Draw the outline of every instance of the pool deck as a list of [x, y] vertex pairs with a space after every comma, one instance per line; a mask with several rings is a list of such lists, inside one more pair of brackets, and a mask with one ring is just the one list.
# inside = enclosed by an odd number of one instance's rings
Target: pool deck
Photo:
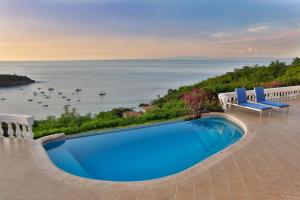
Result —
[[275, 200], [279, 199], [292, 200], [300, 199], [300, 131], [299, 127], [300, 119], [300, 99], [286, 101], [291, 104], [290, 111], [288, 115], [283, 112], [279, 115], [274, 111], [270, 118], [266, 115], [260, 118], [257, 112], [249, 112], [241, 109], [228, 112], [225, 114], [243, 123], [247, 129], [247, 133], [243, 139], [229, 148], [181, 173], [168, 177], [151, 181], [128, 183], [121, 183], [89, 180], [67, 174], [56, 168], [49, 160], [38, 142], [33, 143], [28, 141], [17, 139], [0, 139], [0, 200], [130, 200], [226, 200], [251, 199]]

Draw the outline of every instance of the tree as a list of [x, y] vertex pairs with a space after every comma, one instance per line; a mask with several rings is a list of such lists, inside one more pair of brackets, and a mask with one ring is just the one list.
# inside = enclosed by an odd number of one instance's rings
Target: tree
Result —
[[191, 113], [193, 116], [193, 118], [200, 118], [202, 115], [202, 113], [207, 112], [207, 104], [209, 104], [210, 99], [209, 95], [210, 97], [209, 93], [201, 89], [195, 88], [189, 93], [187, 93], [183, 95], [183, 97], [184, 101], [191, 112]]
[[295, 57], [297, 58], [294, 58], [292, 63], [291, 64], [291, 65], [296, 66], [296, 65], [300, 65], [300, 58], [299, 57]]

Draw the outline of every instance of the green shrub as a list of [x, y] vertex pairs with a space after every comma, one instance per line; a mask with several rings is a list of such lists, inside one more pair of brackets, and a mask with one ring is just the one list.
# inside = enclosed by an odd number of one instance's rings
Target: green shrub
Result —
[[205, 110], [217, 112], [222, 111], [217, 98], [217, 94], [223, 92], [230, 92], [239, 87], [244, 87], [247, 89], [252, 89], [256, 86], [272, 87], [296, 85], [300, 84], [300, 58], [295, 58], [290, 66], [278, 61], [273, 62], [268, 66], [246, 66], [241, 69], [236, 69], [223, 75], [207, 79], [191, 86], [184, 86], [177, 89], [170, 89], [166, 95], [153, 101], [152, 104], [157, 106], [139, 117], [122, 118], [122, 113], [126, 111], [130, 111], [133, 109], [125, 108], [117, 108], [107, 112], [101, 112], [93, 116], [89, 114], [81, 116], [75, 109], [70, 110], [68, 107], [64, 107], [64, 112], [58, 117], [49, 116], [47, 119], [35, 121], [33, 128], [35, 138], [57, 133], [62, 133], [71, 134], [96, 130], [127, 126], [154, 122], [174, 119], [185, 116], [190, 112], [183, 100], [184, 95], [191, 92], [195, 88], [200, 88], [210, 95], [210, 101], [205, 104]]

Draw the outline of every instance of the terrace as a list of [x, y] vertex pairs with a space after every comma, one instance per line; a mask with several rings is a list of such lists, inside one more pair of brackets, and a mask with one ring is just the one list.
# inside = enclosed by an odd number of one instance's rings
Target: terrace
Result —
[[[0, 128], [0, 161], [0, 199], [6, 199], [13, 200], [17, 199], [28, 200], [52, 199], [119, 200], [131, 200], [156, 199], [160, 200], [219, 199], [223, 200], [230, 199], [278, 199], [293, 200], [300, 199], [300, 132], [298, 128], [300, 113], [300, 87], [290, 87], [269, 89], [265, 91], [268, 99], [275, 100], [283, 100], [291, 105], [289, 114], [272, 112], [270, 118], [266, 115], [259, 119], [257, 113], [241, 109], [237, 110], [229, 109], [230, 103], [235, 101], [235, 93], [224, 93], [219, 96], [223, 106], [227, 111], [223, 115], [240, 124], [246, 130], [246, 135], [241, 141], [183, 172], [172, 176], [152, 181], [134, 182], [114, 182], [91, 180], [73, 176], [58, 169], [51, 163], [41, 145], [44, 139], [32, 140], [31, 130], [32, 118], [25, 116], [0, 115], [1, 122], [7, 123], [9, 137], [3, 137], [3, 132]], [[247, 94], [249, 99], [253, 99], [253, 92], [248, 90]], [[56, 135], [45, 138], [50, 139], [62, 135]]]

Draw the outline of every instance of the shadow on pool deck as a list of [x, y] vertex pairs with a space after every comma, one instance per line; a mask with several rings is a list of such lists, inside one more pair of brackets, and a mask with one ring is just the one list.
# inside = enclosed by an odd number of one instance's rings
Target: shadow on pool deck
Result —
[[291, 105], [290, 112], [287, 116], [283, 111], [279, 116], [275, 111], [269, 119], [267, 115], [260, 119], [257, 113], [240, 110], [228, 111], [228, 115], [239, 119], [248, 127], [248, 135], [236, 146], [234, 151], [230, 148], [225, 152], [211, 158], [191, 169], [165, 180], [151, 181], [144, 183], [115, 183], [91, 181], [71, 176], [57, 169], [52, 165], [47, 169], [43, 169], [44, 160], [39, 158], [46, 155], [36, 151], [37, 144], [34, 145], [27, 141], [16, 139], [0, 139], [0, 200], [80, 200], [121, 200], [125, 199], [132, 200], [173, 200], [219, 199], [223, 200], [230, 199], [265, 199], [288, 199], [293, 200], [300, 199], [300, 131], [299, 126], [300, 120], [300, 99], [288, 101]]

